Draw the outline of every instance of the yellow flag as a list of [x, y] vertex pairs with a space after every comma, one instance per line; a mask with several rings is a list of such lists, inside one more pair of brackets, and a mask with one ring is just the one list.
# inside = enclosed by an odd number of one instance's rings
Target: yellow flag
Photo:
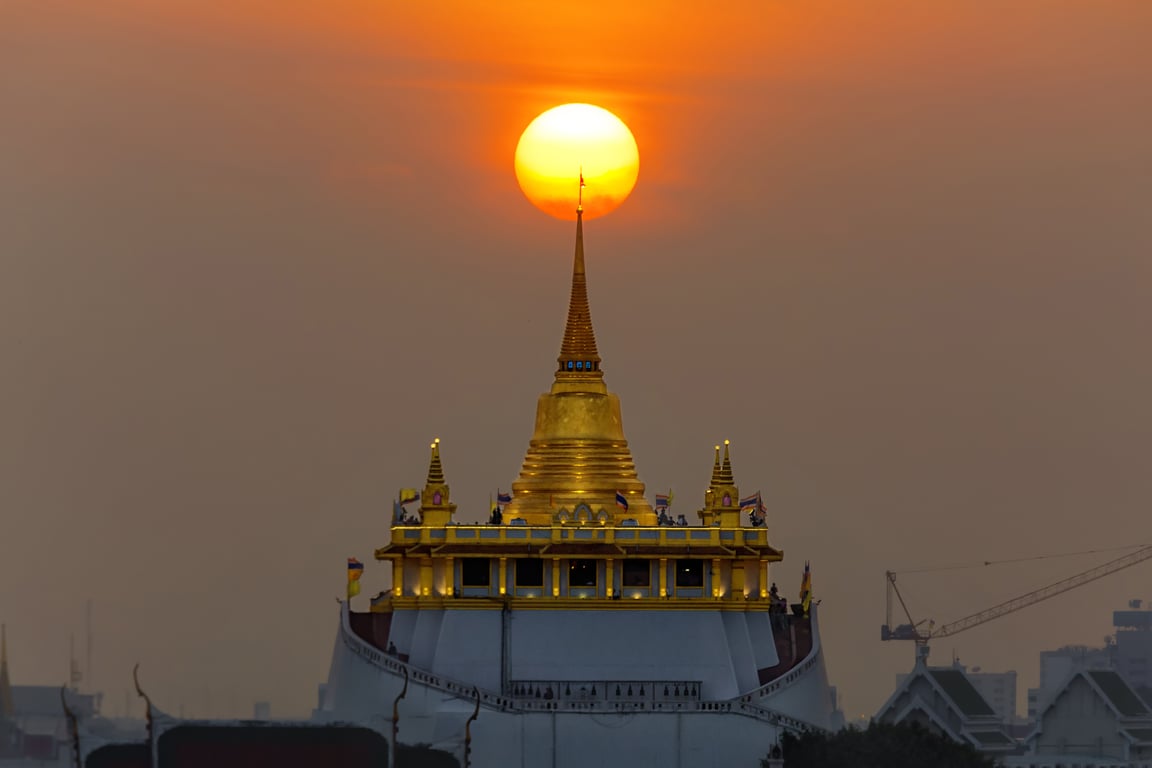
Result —
[[348, 577], [348, 584], [347, 593], [349, 600], [360, 593], [360, 578], [363, 572], [364, 565], [355, 558], [348, 558], [348, 565], [347, 569]]

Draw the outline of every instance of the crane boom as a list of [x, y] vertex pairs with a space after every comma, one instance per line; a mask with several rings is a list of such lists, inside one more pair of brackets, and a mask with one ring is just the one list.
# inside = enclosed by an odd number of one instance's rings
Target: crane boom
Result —
[[1152, 546], [1148, 546], [1044, 587], [1009, 600], [989, 608], [943, 625], [933, 631], [929, 631], [929, 637], [942, 637], [949, 636], [1059, 595], [1106, 576], [1152, 558]]
[[[1137, 550], [1072, 576], [1019, 596], [978, 612], [935, 628], [931, 625], [925, 630], [919, 629], [920, 623], [915, 622], [896, 584], [896, 573], [889, 571], [886, 575], [888, 586], [888, 622], [881, 628], [881, 640], [914, 640], [921, 651], [926, 654], [926, 644], [931, 639], [953, 635], [1059, 595], [1152, 558], [1152, 545], [1147, 545]], [[910, 623], [893, 627], [891, 596], [893, 592]]]

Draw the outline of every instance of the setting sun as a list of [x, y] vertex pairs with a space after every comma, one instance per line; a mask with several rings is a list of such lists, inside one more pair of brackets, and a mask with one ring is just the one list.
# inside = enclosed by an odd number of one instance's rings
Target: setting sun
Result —
[[584, 181], [583, 206], [585, 218], [594, 218], [611, 212], [627, 198], [636, 183], [639, 167], [639, 156], [636, 142], [629, 128], [611, 112], [591, 104], [566, 104], [546, 111], [533, 120], [521, 135], [515, 154], [515, 172], [520, 186], [527, 198], [540, 209], [558, 218], [574, 220], [581, 173]]

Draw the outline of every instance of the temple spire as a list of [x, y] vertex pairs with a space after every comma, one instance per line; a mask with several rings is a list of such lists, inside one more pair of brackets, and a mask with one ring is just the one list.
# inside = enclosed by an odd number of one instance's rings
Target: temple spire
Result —
[[623, 430], [619, 398], [608, 391], [603, 378], [589, 309], [583, 235], [582, 196], [576, 210], [576, 236], [569, 309], [555, 377], [549, 391], [538, 398], [534, 431], [518, 479], [512, 483], [513, 499], [501, 510], [504, 518], [515, 524], [519, 519], [529, 525], [606, 524], [619, 520], [635, 521], [638, 525], [655, 525], [658, 517], [644, 497], [645, 486], [640, 480]]
[[724, 450], [723, 463], [718, 474], [719, 484], [727, 486], [734, 485], [733, 473], [732, 471], [729, 453], [730, 440], [724, 440]]
[[427, 482], [428, 486], [445, 484], [445, 477], [439, 451], [439, 438], [436, 438], [431, 445], [431, 456]]
[[5, 625], [0, 625], [0, 718], [12, 718], [15, 714], [8, 668], [6, 646], [6, 629]]
[[721, 464], [720, 449], [721, 451], [720, 445], [716, 444], [715, 447], [715, 457], [711, 480], [710, 483], [710, 489], [717, 487], [720, 483]]
[[452, 520], [456, 506], [450, 499], [450, 489], [446, 481], [440, 455], [440, 439], [436, 438], [431, 444], [431, 456], [427, 480], [421, 498], [421, 505], [419, 511], [421, 523], [426, 526], [440, 526], [449, 524]]
[[602, 378], [600, 367], [601, 360], [598, 354], [588, 301], [582, 226], [582, 191], [584, 184], [581, 172], [580, 183], [581, 195], [577, 210], [576, 237], [573, 272], [569, 310], [558, 363], [557, 379], [566, 378]]

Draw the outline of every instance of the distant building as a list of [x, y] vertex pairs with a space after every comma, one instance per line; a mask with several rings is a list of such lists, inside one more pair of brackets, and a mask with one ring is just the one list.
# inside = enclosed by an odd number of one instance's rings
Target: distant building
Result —
[[[970, 670], [958, 663], [954, 663], [952, 668], [962, 671], [972, 685], [992, 708], [1004, 723], [1011, 725], [1019, 720], [1017, 713], [1017, 672], [1013, 670], [1005, 672], [984, 672], [978, 667], [974, 667]], [[895, 678], [898, 688], [907, 678], [909, 674], [900, 674]]]
[[1152, 763], [1152, 713], [1120, 674], [1111, 670], [1080, 670], [1070, 677], [1041, 712], [1033, 733], [1026, 741], [1026, 755], [1004, 759], [1004, 765], [1013, 767], [1054, 768], [1059, 766], [1146, 766]]
[[1010, 724], [1014, 723], [1018, 720], [1017, 709], [1017, 672], [1013, 670], [1002, 672], [983, 672], [977, 667], [967, 672], [968, 679], [1004, 722]]
[[843, 729], [846, 723], [845, 719], [845, 715], [840, 706], [838, 690], [836, 686], [829, 686], [828, 689], [830, 700], [831, 712], [829, 724], [829, 730], [836, 731]]
[[1113, 623], [1116, 630], [1114, 638], [1114, 667], [1142, 698], [1147, 705], [1152, 706], [1152, 633], [1152, 609], [1143, 608], [1143, 600], [1131, 600], [1127, 610], [1113, 612]]
[[939, 667], [928, 667], [923, 659], [918, 659], [912, 673], [903, 676], [893, 694], [877, 713], [874, 720], [883, 723], [916, 723], [935, 733], [974, 747], [986, 755], [997, 758], [1014, 753], [1018, 748], [1017, 742], [1010, 735], [1005, 721], [979, 692], [961, 666]]
[[1040, 652], [1040, 685], [1036, 688], [1030, 688], [1027, 695], [1028, 707], [1027, 717], [1031, 721], [1035, 721], [1057, 693], [1063, 689], [1064, 685], [1072, 676], [1081, 671], [1092, 670], [1104, 670], [1113, 668], [1113, 650], [1111, 645], [1100, 648], [1093, 648], [1085, 646], [1066, 646], [1056, 650]]
[[100, 717], [101, 694], [84, 694], [72, 689], [63, 690], [58, 686], [12, 685], [9, 676], [4, 628], [0, 626], [0, 766], [48, 768], [52, 766], [73, 766], [75, 757], [70, 726], [65, 710], [65, 704], [78, 721], [83, 739], [111, 743], [142, 738], [145, 733], [144, 721], [125, 718], [115, 721]]
[[271, 707], [269, 702], [265, 701], [259, 701], [254, 703], [253, 710], [253, 719], [259, 721], [271, 720]]

